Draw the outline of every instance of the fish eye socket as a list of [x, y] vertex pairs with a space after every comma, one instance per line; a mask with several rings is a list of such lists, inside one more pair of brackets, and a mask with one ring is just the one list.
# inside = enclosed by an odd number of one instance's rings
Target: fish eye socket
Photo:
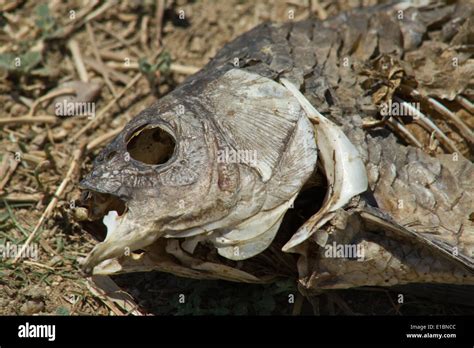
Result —
[[140, 127], [132, 132], [127, 143], [127, 151], [133, 159], [146, 164], [157, 165], [166, 163], [173, 155], [175, 147], [174, 137], [162, 128], [158, 126], [152, 127], [146, 126], [144, 127]]

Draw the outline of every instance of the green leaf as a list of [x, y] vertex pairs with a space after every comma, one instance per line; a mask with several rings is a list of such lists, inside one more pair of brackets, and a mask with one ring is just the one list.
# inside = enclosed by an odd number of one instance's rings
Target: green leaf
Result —
[[169, 73], [171, 64], [171, 56], [168, 52], [164, 51], [158, 58], [158, 61], [156, 65], [158, 70], [163, 73], [165, 74]]
[[171, 61], [171, 57], [168, 52], [164, 51], [158, 56], [155, 65], [148, 62], [146, 58], [139, 58], [138, 62], [139, 64], [139, 70], [149, 78], [153, 78], [155, 71], [159, 71], [164, 74], [169, 73], [170, 69]]
[[15, 55], [14, 55], [11, 53], [3, 53], [1, 54], [0, 55], [0, 68], [3, 68], [7, 70], [12, 70], [14, 66], [14, 61]]
[[152, 67], [152, 66], [146, 59], [146, 58], [141, 57], [143, 58], [139, 58], [138, 62], [139, 66], [139, 70], [146, 75], [148, 75], [153, 72]]
[[39, 18], [45, 18], [49, 17], [49, 8], [47, 4], [41, 4], [36, 7], [36, 13]]
[[56, 309], [56, 314], [59, 315], [67, 316], [70, 315], [70, 312], [68, 308], [61, 306]]
[[53, 34], [53, 33], [57, 26], [55, 21], [53, 17], [51, 15], [49, 11], [49, 8], [47, 4], [41, 4], [36, 7], [36, 20], [35, 22], [37, 26], [41, 29], [43, 36], [44, 37], [48, 37]]
[[12, 53], [6, 53], [0, 54], [0, 67], [12, 72], [28, 73], [32, 69], [41, 62], [42, 57], [39, 52], [27, 52], [20, 55], [15, 55]]

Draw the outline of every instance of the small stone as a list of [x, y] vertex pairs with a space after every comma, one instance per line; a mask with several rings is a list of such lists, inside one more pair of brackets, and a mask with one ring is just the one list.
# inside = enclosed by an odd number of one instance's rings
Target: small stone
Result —
[[48, 263], [48, 265], [52, 267], [56, 265], [61, 262], [62, 262], [62, 257], [58, 255], [54, 256]]
[[25, 106], [21, 104], [13, 104], [10, 110], [10, 114], [13, 116], [22, 116], [28, 113], [28, 108]]
[[15, 297], [16, 293], [17, 295], [17, 290], [10, 288], [7, 286], [6, 285], [3, 289], [3, 290], [10, 298]]
[[195, 37], [191, 40], [190, 47], [191, 48], [189, 48], [191, 52], [195, 52], [199, 53], [203, 51], [204, 49], [203, 39], [200, 37]]
[[24, 294], [26, 296], [34, 300], [41, 300], [45, 298], [46, 297], [46, 293], [45, 290], [39, 287], [33, 287], [28, 289], [27, 289]]
[[44, 303], [41, 301], [34, 301], [30, 300], [23, 304], [20, 309], [21, 312], [27, 315], [29, 315], [41, 312], [44, 308]]
[[74, 209], [74, 218], [78, 221], [86, 221], [88, 217], [88, 211], [86, 208], [82, 207], [78, 207]]

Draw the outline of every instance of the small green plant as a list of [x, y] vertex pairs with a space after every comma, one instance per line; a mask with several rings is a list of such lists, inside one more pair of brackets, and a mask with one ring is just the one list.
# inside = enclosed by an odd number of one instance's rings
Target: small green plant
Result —
[[70, 315], [70, 312], [68, 308], [61, 306], [59, 306], [56, 310], [56, 315], [66, 316]]
[[151, 86], [154, 86], [156, 82], [156, 72], [159, 71], [164, 75], [169, 74], [171, 62], [171, 57], [169, 53], [164, 50], [157, 58], [154, 64], [148, 62], [146, 58], [140, 58], [138, 62], [139, 64], [139, 70], [145, 75]]
[[57, 29], [57, 23], [51, 15], [47, 4], [41, 4], [36, 7], [36, 18], [35, 23], [40, 29], [42, 34], [42, 38], [50, 38]]
[[[55, 34], [58, 30], [58, 26], [55, 20], [51, 15], [47, 4], [40, 4], [35, 9], [35, 23], [40, 30], [41, 36], [33, 40], [27, 40], [19, 43], [19, 48], [18, 52], [6, 52], [0, 54], [0, 69], [10, 73], [22, 75], [29, 74], [42, 62], [43, 58], [42, 52], [32, 47], [40, 47], [42, 46], [37, 44], [46, 39], [53, 38]], [[34, 71], [40, 74], [49, 73], [43, 68]]]
[[28, 52], [18, 55], [11, 53], [6, 53], [0, 54], [0, 69], [6, 70], [10, 72], [16, 72], [22, 74], [28, 73], [36, 66], [41, 62], [42, 57], [40, 52], [34, 52], [28, 51]]

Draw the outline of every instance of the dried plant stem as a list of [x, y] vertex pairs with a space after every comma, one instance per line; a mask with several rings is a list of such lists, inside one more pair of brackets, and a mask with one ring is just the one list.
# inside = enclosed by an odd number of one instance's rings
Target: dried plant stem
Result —
[[[192, 66], [188, 66], [174, 63], [170, 63], [170, 71], [178, 73], [185, 75], [190, 75], [195, 73], [200, 70], [200, 68]], [[106, 63], [106, 67], [107, 66], [114, 69], [121, 70], [136, 70], [140, 69], [138, 63], [134, 62], [130, 62], [130, 64], [126, 66], [122, 63], [114, 62], [110, 62]]]
[[90, 292], [101, 299], [104, 304], [117, 315], [121, 316], [130, 314], [138, 316], [145, 315], [139, 309], [139, 307], [133, 300], [132, 296], [120, 289], [114, 281], [110, 277], [101, 275], [95, 275], [87, 279], [87, 286]]
[[72, 177], [75, 172], [80, 166], [80, 160], [84, 152], [86, 143], [84, 141], [74, 153], [72, 161], [66, 175], [54, 194], [54, 196], [41, 216], [36, 225], [34, 229], [29, 236], [23, 245], [20, 251], [12, 262], [15, 263], [21, 258], [21, 256], [32, 241], [43, 224], [44, 222], [51, 214], [67, 186], [72, 179]]
[[28, 116], [24, 117], [14, 117], [0, 118], [0, 126], [2, 125], [13, 124], [20, 124], [41, 123], [53, 123], [57, 122], [58, 118], [54, 116]]
[[122, 127], [121, 127], [119, 128], [118, 128], [103, 134], [99, 136], [92, 141], [87, 145], [87, 151], [90, 151], [94, 149], [100, 145], [114, 137], [122, 131]]
[[465, 98], [460, 95], [456, 96], [456, 101], [462, 106], [466, 109], [472, 114], [474, 115], [474, 104], [472, 104], [469, 100]]
[[71, 88], [65, 88], [57, 90], [56, 90], [49, 93], [35, 100], [31, 106], [29, 111], [27, 115], [29, 117], [33, 117], [33, 115], [38, 105], [39, 105], [43, 102], [54, 98], [63, 95], [67, 95], [74, 94], [76, 93], [75, 89]]
[[[19, 162], [15, 160], [11, 154], [10, 153], [5, 156], [1, 168], [0, 166], [0, 177], [2, 178], [0, 181], [0, 191], [1, 193], [3, 189], [8, 182], [18, 166]], [[4, 176], [1, 172], [5, 171], [5, 172]]]
[[157, 0], [156, 5], [156, 11], [155, 15], [156, 23], [156, 40], [158, 49], [161, 48], [162, 25], [165, 6], [165, 1], [163, 0]]
[[[104, 64], [98, 49], [97, 46], [93, 29], [90, 23], [86, 23], [86, 28], [94, 55], [99, 65], [104, 66]], [[100, 73], [103, 77], [106, 84], [114, 97], [117, 97], [117, 93], [111, 81], [110, 80], [107, 69], [100, 69]]]
[[89, 80], [89, 76], [88, 78], [87, 70], [84, 64], [78, 43], [74, 40], [70, 40], [68, 44], [68, 48], [70, 49], [75, 66], [81, 81], [86, 82], [90, 81]]
[[104, 108], [100, 110], [96, 117], [91, 120], [76, 133], [70, 140], [75, 141], [81, 136], [89, 129], [94, 126], [98, 124], [98, 122], [117, 101], [120, 98], [125, 94], [125, 92], [135, 85], [142, 76], [139, 72], [129, 83], [129, 84], [122, 89], [117, 96], [112, 99]]

